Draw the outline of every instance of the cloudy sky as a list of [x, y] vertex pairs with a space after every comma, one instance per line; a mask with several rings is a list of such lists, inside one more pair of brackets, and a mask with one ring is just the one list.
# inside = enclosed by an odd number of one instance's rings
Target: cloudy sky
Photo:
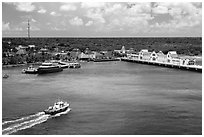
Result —
[[18, 37], [22, 36], [27, 37], [27, 21], [30, 20], [31, 30], [31, 36], [34, 37], [44, 36], [42, 37], [61, 36], [65, 37], [86, 36], [90, 37], [97, 36], [107, 37], [114, 36], [132, 36], [136, 37], [151, 36], [191, 36], [202, 36], [202, 2], [190, 3], [191, 2], [178, 3], [171, 3], [147, 2], [141, 3], [133, 2], [129, 3], [125, 2], [96, 2], [98, 3], [90, 2], [71, 2], [67, 3], [53, 2], [36, 2], [32, 3], [26, 2], [17, 2], [13, 3], [10, 2], [6, 3], [2, 3], [2, 35], [5, 37], [11, 36]]

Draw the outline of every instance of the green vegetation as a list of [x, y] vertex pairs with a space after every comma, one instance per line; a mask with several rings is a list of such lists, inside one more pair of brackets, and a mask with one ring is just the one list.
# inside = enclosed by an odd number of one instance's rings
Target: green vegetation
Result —
[[[52, 50], [56, 47], [60, 47], [62, 49], [71, 51], [73, 48], [77, 48], [83, 51], [88, 47], [91, 50], [99, 51], [104, 50], [108, 50], [121, 49], [122, 46], [125, 46], [126, 49], [132, 48], [138, 51], [142, 49], [147, 49], [151, 50], [167, 52], [170, 50], [176, 50], [179, 54], [194, 55], [201, 55], [202, 53], [202, 38], [198, 37], [187, 37], [182, 38], [178, 37], [180, 38], [30, 38], [32, 39], [24, 38], [3, 38], [3, 44], [2, 42], [3, 48], [3, 52], [9, 48], [13, 48], [19, 45], [27, 46], [28, 45], [36, 45], [38, 49], [39, 48], [47, 46], [50, 50]], [[8, 41], [10, 41], [11, 42], [10, 47], [8, 47]]]

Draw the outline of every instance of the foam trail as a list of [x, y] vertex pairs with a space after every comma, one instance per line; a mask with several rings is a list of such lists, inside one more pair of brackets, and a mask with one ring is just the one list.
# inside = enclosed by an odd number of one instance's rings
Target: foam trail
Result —
[[64, 112], [62, 112], [55, 115], [54, 116], [48, 115], [43, 112], [36, 113], [36, 114], [21, 118], [16, 120], [6, 121], [2, 123], [2, 125], [3, 127], [4, 125], [4, 129], [2, 126], [2, 132], [3, 135], [6, 135], [14, 133], [18, 131], [32, 127], [38, 124], [42, 123], [46, 121], [50, 118], [57, 117], [63, 114], [67, 114], [70, 110], [71, 112], [71, 108], [69, 108]]
[[2, 125], [9, 124], [13, 123], [18, 122], [29, 119], [33, 117], [43, 115], [45, 113], [43, 112], [39, 112], [39, 113], [25, 117], [20, 118], [20, 119], [8, 121], [4, 121], [2, 124]]
[[7, 120], [7, 125], [8, 123], [11, 124], [10, 126], [2, 130], [2, 134], [4, 135], [5, 134], [11, 134], [21, 130], [29, 128], [37, 124], [39, 124], [43, 122], [47, 121], [47, 120], [49, 117], [49, 115], [46, 115], [42, 113], [39, 114], [38, 112], [35, 116], [36, 116], [35, 118], [34, 115], [33, 115], [19, 119], [18, 120], [10, 121], [8, 122]]

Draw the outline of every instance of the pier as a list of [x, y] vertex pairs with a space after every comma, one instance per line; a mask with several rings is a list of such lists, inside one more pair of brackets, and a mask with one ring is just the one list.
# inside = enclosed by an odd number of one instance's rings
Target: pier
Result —
[[180, 65], [169, 63], [165, 62], [167, 63], [162, 62], [154, 61], [141, 60], [137, 59], [131, 59], [124, 57], [120, 59], [122, 60], [120, 61], [133, 62], [143, 64], [158, 66], [162, 67], [166, 67], [171, 68], [184, 70], [197, 72], [202, 73], [202, 66], [194, 65]]

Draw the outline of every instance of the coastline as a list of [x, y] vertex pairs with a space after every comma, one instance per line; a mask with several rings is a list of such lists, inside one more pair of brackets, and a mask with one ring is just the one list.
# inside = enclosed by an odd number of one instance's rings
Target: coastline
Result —
[[2, 68], [6, 68], [17, 67], [28, 65], [38, 65], [42, 63], [43, 62], [38, 62], [34, 63], [30, 63], [18, 64], [4, 65], [2, 65]]

